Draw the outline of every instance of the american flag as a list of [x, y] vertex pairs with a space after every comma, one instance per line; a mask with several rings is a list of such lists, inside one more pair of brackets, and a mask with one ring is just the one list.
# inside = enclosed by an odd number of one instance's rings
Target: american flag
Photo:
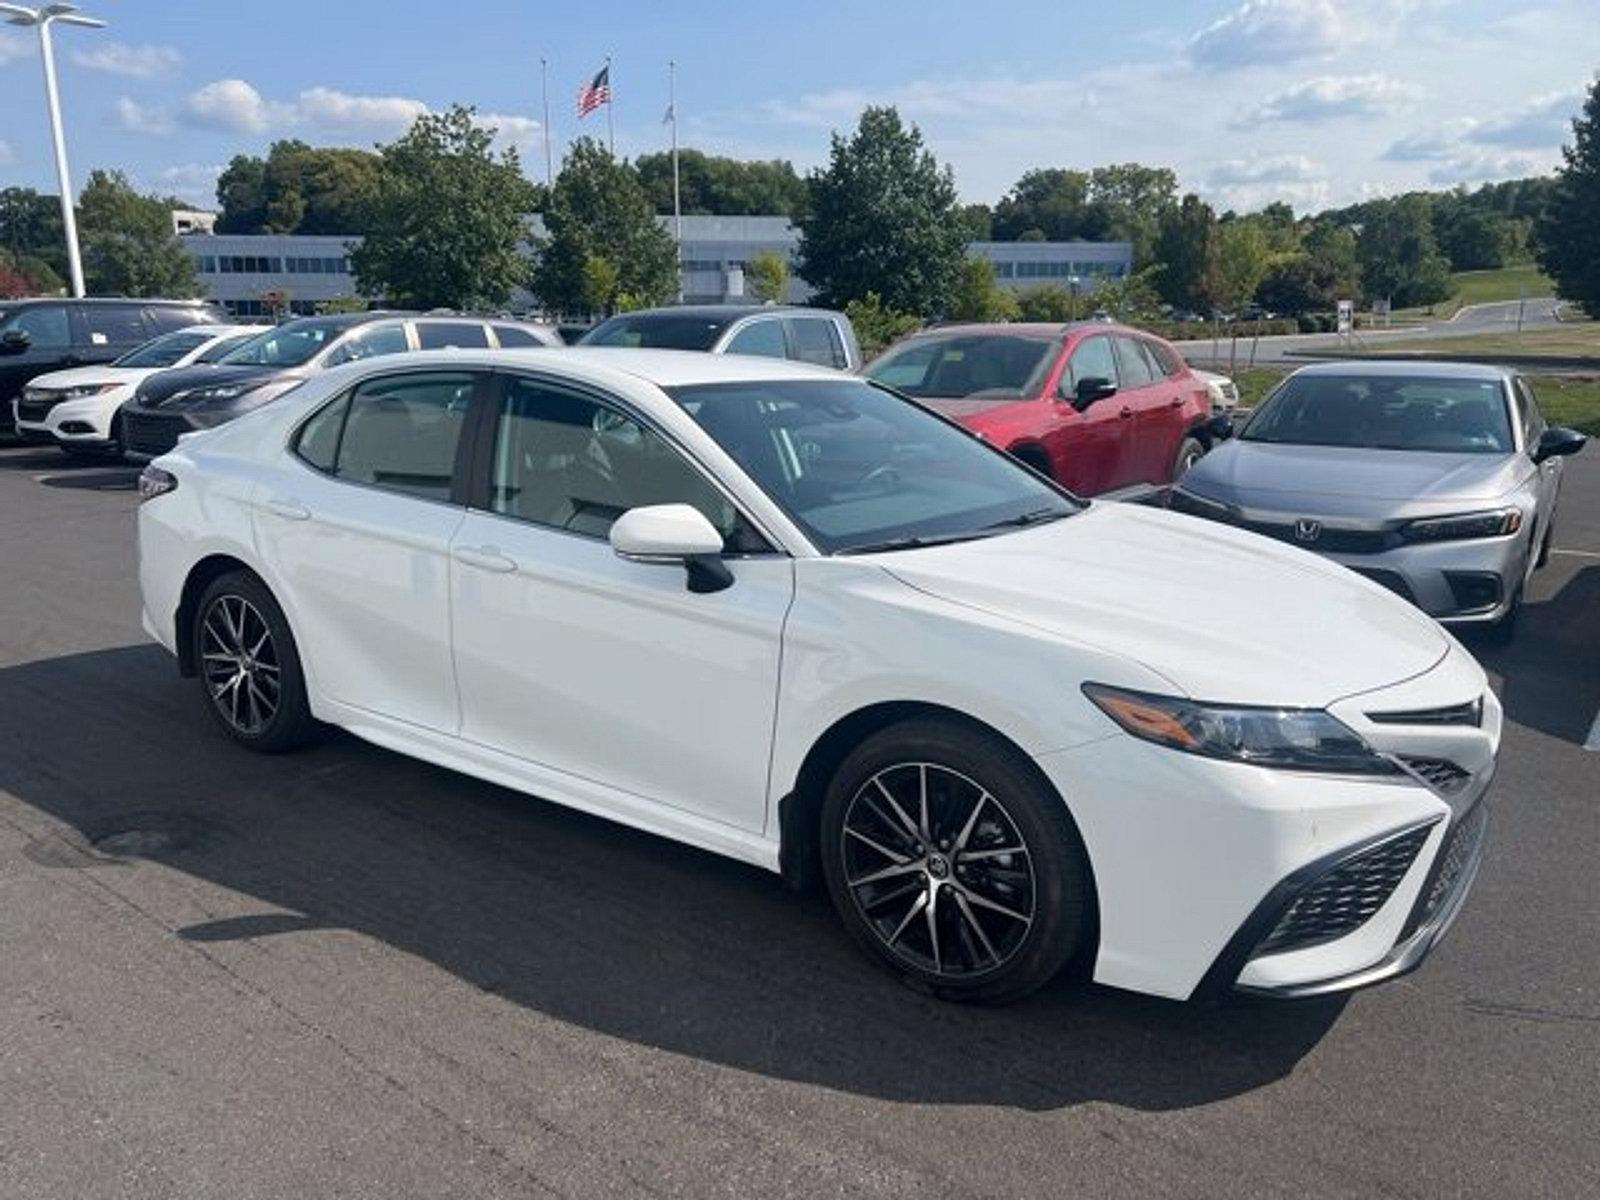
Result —
[[611, 91], [609, 83], [609, 63], [594, 76], [592, 80], [579, 90], [577, 102], [577, 116], [582, 118], [603, 105], [611, 102]]

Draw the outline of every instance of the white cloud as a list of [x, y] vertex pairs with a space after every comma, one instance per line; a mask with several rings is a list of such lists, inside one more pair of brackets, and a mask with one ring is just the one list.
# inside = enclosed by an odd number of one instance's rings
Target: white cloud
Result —
[[129, 132], [159, 136], [171, 133], [174, 127], [171, 115], [160, 108], [144, 105], [128, 97], [119, 97], [114, 108], [116, 125], [121, 129]]
[[1540, 96], [1513, 111], [1477, 124], [1466, 136], [1474, 143], [1520, 149], [1540, 149], [1557, 147], [1571, 138], [1571, 122], [1582, 106], [1583, 94], [1575, 90]]
[[0, 30], [0, 66], [32, 55], [34, 48], [34, 39], [6, 30]]
[[1334, 53], [1350, 40], [1351, 35], [1333, 0], [1247, 0], [1241, 6], [1195, 34], [1188, 43], [1186, 55], [1196, 66], [1224, 70], [1267, 64], [1272, 65]]
[[1428, 182], [1438, 185], [1454, 186], [1458, 184], [1479, 183], [1526, 177], [1544, 174], [1553, 169], [1557, 161], [1555, 153], [1526, 151], [1490, 152], [1458, 154], [1428, 172]]
[[1352, 76], [1323, 76], [1307, 80], [1268, 96], [1246, 119], [1235, 123], [1237, 128], [1266, 122], [1314, 122], [1346, 117], [1379, 115], [1420, 96], [1422, 89], [1382, 74]]
[[1392, 143], [1381, 156], [1387, 161], [1401, 163], [1436, 162], [1448, 159], [1460, 152], [1460, 137], [1471, 124], [1458, 122], [1454, 127], [1419, 132], [1404, 136]]
[[[388, 139], [400, 136], [421, 116], [432, 111], [424, 101], [408, 97], [359, 95], [323, 86], [302, 90], [293, 101], [270, 100], [244, 80], [230, 79], [209, 83], [186, 98], [181, 111], [188, 123], [225, 132], [259, 134], [271, 131], [299, 131], [330, 138]], [[506, 146], [529, 146], [539, 135], [542, 126], [534, 119], [510, 114], [478, 114], [477, 124], [497, 127], [499, 143]]]
[[253, 86], [243, 80], [227, 79], [209, 83], [188, 96], [183, 103], [183, 113], [190, 122], [202, 127], [238, 133], [259, 133], [282, 120], [284, 106], [269, 104]]
[[186, 163], [168, 167], [159, 172], [157, 190], [174, 195], [198, 207], [213, 209], [216, 205], [216, 180], [225, 167], [215, 164]]
[[83, 68], [141, 79], [153, 79], [170, 73], [181, 61], [181, 54], [174, 47], [157, 45], [132, 45], [115, 41], [87, 49], [73, 48], [71, 61]]
[[1290, 154], [1273, 156], [1256, 156], [1246, 159], [1232, 159], [1219, 164], [1209, 172], [1205, 180], [1210, 186], [1219, 188], [1239, 185], [1306, 182], [1323, 178], [1327, 172], [1324, 166], [1303, 155]]

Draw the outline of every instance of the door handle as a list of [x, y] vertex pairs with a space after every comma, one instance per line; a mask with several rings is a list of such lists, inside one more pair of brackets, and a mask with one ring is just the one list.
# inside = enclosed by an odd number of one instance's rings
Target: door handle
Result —
[[284, 519], [298, 521], [308, 519], [311, 514], [309, 510], [292, 500], [281, 500], [273, 499], [265, 502], [264, 509]]
[[1119, 416], [1124, 419], [1131, 418], [1133, 415], [1133, 409], [1129, 406], [1124, 406], [1120, 409]]
[[1169, 402], [1169, 406], [1174, 408], [1183, 406], [1184, 401], [1182, 397], [1174, 397]]
[[500, 553], [496, 547], [491, 546], [475, 547], [456, 547], [452, 552], [453, 559], [465, 565], [496, 573], [511, 573], [517, 570], [517, 563]]

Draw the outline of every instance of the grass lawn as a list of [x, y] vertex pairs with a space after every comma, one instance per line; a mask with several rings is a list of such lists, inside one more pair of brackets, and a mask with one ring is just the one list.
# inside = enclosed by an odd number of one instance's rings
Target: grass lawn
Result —
[[1528, 329], [1518, 335], [1514, 330], [1459, 337], [1388, 342], [1371, 350], [1373, 357], [1499, 357], [1512, 364], [1519, 359], [1547, 357], [1592, 359], [1600, 371], [1600, 321], [1572, 321], [1557, 326]]
[[1451, 298], [1436, 305], [1397, 310], [1392, 314], [1395, 319], [1449, 318], [1466, 305], [1547, 296], [1554, 295], [1553, 282], [1534, 265], [1523, 265], [1495, 270], [1460, 272], [1451, 276], [1454, 293]]

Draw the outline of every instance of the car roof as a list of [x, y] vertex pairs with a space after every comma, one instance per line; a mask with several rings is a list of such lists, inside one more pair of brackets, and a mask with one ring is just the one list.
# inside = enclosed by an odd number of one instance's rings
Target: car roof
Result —
[[687, 317], [721, 321], [727, 324], [754, 315], [807, 314], [822, 315], [839, 315], [833, 310], [795, 305], [737, 304], [724, 305], [701, 304], [697, 305], [665, 306], [657, 308], [636, 310], [615, 315], [626, 319]]
[[[718, 383], [754, 383], [793, 380], [826, 380], [865, 383], [847, 372], [809, 364], [761, 356], [715, 355], [697, 351], [581, 346], [508, 349], [452, 348], [409, 352], [361, 360], [362, 374], [379, 372], [390, 367], [408, 367], [445, 362], [464, 369], [500, 369], [517, 366], [569, 374], [574, 378], [598, 380], [625, 376], [663, 388]], [[333, 368], [337, 371], [351, 371], [352, 364]]]
[[1420, 360], [1341, 360], [1308, 365], [1296, 371], [1294, 375], [1352, 377], [1366, 376], [1403, 378], [1456, 379], [1494, 381], [1514, 377], [1515, 371], [1502, 365]]
[[996, 322], [939, 324], [907, 334], [907, 339], [949, 335], [968, 336], [1017, 336], [1058, 338], [1078, 330], [1101, 330], [1140, 334], [1142, 331], [1111, 322], [1086, 320], [1073, 322]]
[[0, 306], [9, 309], [22, 306], [40, 304], [63, 304], [93, 306], [115, 304], [134, 304], [159, 307], [188, 307], [208, 309], [216, 307], [215, 302], [204, 299], [176, 299], [125, 297], [35, 297], [0, 299]]

